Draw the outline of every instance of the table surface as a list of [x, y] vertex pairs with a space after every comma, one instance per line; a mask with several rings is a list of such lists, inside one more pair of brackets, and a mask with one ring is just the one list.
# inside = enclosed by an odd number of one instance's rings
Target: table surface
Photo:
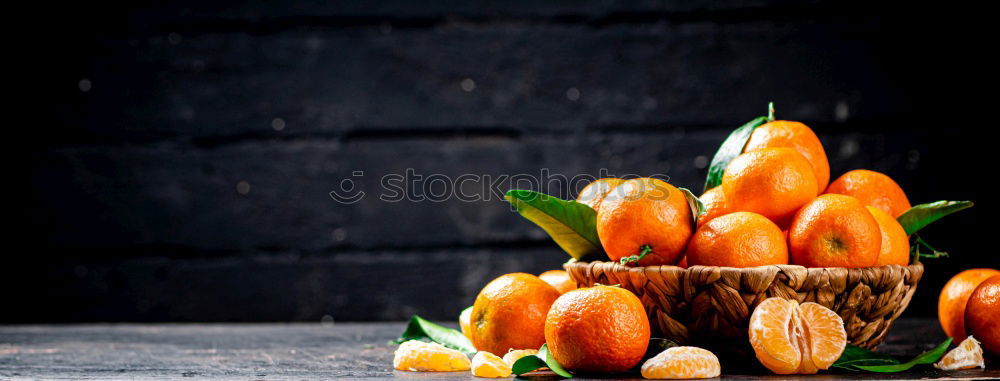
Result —
[[[473, 379], [469, 372], [439, 373], [394, 372], [391, 364], [395, 346], [387, 343], [403, 331], [405, 323], [395, 323], [259, 324], [112, 324], [0, 326], [0, 379], [171, 379], [175, 378], [260, 379], [320, 379], [383, 378], [406, 379]], [[934, 320], [903, 319], [898, 322], [878, 351], [908, 358], [932, 347], [945, 338]], [[898, 374], [827, 373], [816, 376], [779, 376], [760, 374], [725, 375], [743, 378], [782, 379], [794, 378], [829, 379], [967, 379], [1000, 378], [1000, 365], [996, 361], [985, 369], [946, 372], [923, 366]]]

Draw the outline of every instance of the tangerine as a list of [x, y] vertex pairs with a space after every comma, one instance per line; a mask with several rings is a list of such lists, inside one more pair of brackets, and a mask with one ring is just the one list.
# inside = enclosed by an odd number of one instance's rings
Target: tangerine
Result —
[[568, 370], [605, 373], [624, 372], [639, 363], [645, 354], [650, 336], [650, 325], [642, 303], [634, 294], [619, 287], [598, 285], [568, 292], [557, 299], [548, 313], [545, 324], [545, 339], [551, 354], [558, 363]]
[[977, 268], [963, 271], [952, 277], [943, 287], [939, 295], [938, 308], [938, 315], [941, 326], [945, 333], [956, 341], [964, 340], [967, 335], [965, 320], [967, 304], [972, 293], [980, 283], [993, 276], [1000, 275], [1000, 270], [985, 268]]
[[983, 347], [992, 354], [1000, 356], [1000, 275], [994, 275], [978, 285], [971, 294], [967, 303], [965, 313], [965, 325], [970, 336], [974, 336], [980, 339]]
[[881, 237], [880, 251], [876, 261], [876, 266], [883, 266], [893, 264], [903, 266], [909, 265], [909, 260], [910, 250], [909, 239], [905, 231], [899, 222], [889, 214], [880, 209], [869, 206], [865, 208], [872, 214], [879, 226]]
[[441, 344], [416, 340], [409, 340], [401, 344], [394, 353], [393, 365], [395, 369], [406, 371], [431, 372], [465, 371], [470, 369], [471, 363], [468, 357], [462, 352], [445, 347]]
[[507, 353], [509, 349], [536, 348], [545, 343], [545, 317], [551, 305], [560, 295], [557, 290], [534, 275], [523, 273], [504, 274], [490, 282], [481, 290], [476, 299], [471, 313], [472, 333], [472, 341], [477, 349], [499, 355]]
[[786, 239], [780, 228], [764, 216], [749, 212], [735, 212], [718, 217], [699, 227], [690, 242], [686, 254], [687, 261], [691, 265], [741, 267], [753, 267], [788, 263], [788, 255]]
[[911, 205], [905, 193], [899, 185], [887, 175], [875, 171], [859, 169], [845, 173], [830, 184], [824, 193], [841, 194], [857, 198], [863, 203], [882, 210], [890, 214], [893, 218], [897, 218], [906, 211], [910, 209]]
[[747, 211], [761, 214], [783, 227], [798, 209], [816, 197], [817, 193], [816, 179], [810, 163], [802, 155], [792, 148], [763, 148], [741, 154], [729, 163], [724, 173], [721, 186], [725, 195], [726, 204], [730, 212]]
[[788, 232], [789, 249], [792, 263], [808, 267], [842, 267], [849, 268], [870, 267], [876, 264], [881, 248], [882, 233], [876, 220], [860, 201], [852, 197], [836, 194], [825, 194], [806, 204], [795, 216]]
[[548, 270], [539, 275], [539, 278], [551, 285], [561, 294], [577, 288], [576, 282], [571, 279], [566, 271], [562, 270]]
[[704, 213], [698, 217], [697, 227], [701, 227], [705, 223], [716, 217], [729, 213], [727, 212], [725, 200], [725, 196], [722, 187], [718, 186], [708, 190], [699, 197], [699, 199], [704, 206]]
[[624, 179], [616, 178], [601, 178], [590, 183], [583, 188], [579, 194], [576, 201], [589, 206], [596, 211], [604, 199], [610, 191], [618, 185], [625, 181]]
[[817, 194], [822, 193], [826, 188], [830, 178], [830, 169], [828, 159], [824, 149], [819, 139], [812, 129], [802, 123], [794, 121], [776, 120], [762, 125], [754, 129], [744, 148], [744, 153], [765, 148], [785, 147], [794, 149], [798, 152], [809, 162], [815, 176], [817, 185]]
[[749, 333], [750, 342], [758, 359], [763, 365], [776, 374], [815, 374], [821, 369], [826, 369], [840, 357], [847, 343], [847, 339], [843, 321], [836, 313], [818, 304], [809, 302], [800, 304], [794, 300], [773, 297], [765, 300], [756, 307], [750, 318]]
[[680, 260], [684, 249], [693, 232], [692, 212], [685, 196], [681, 191], [664, 181], [651, 178], [638, 178], [625, 181], [603, 200], [597, 214], [597, 230], [600, 241], [611, 260], [618, 261], [625, 257], [636, 256], [638, 264], [642, 266], [675, 264]]

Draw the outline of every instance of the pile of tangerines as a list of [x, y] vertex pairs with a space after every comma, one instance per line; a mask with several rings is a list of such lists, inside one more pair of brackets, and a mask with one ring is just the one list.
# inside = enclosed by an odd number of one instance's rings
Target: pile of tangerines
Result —
[[[576, 200], [596, 210], [597, 235], [609, 259], [633, 266], [653, 265], [751, 267], [792, 263], [808, 267], [868, 267], [910, 264], [910, 239], [896, 218], [911, 208], [909, 199], [897, 183], [884, 174], [868, 170], [851, 170], [830, 183], [829, 162], [819, 138], [807, 125], [792, 121], [771, 121], [754, 129], [741, 152], [725, 166], [720, 185], [706, 190], [699, 198], [704, 212], [696, 219], [690, 201], [681, 189], [655, 178], [600, 179], [586, 186]], [[616, 373], [638, 368], [645, 378], [703, 378], [720, 376], [719, 359], [710, 351], [694, 347], [675, 346], [649, 357], [650, 325], [645, 309], [636, 295], [613, 284], [579, 288], [564, 270], [552, 270], [537, 276], [524, 273], [505, 274], [488, 283], [478, 295], [473, 306], [459, 316], [461, 331], [479, 352], [470, 360], [464, 353], [433, 343], [406, 342], [396, 351], [395, 369], [446, 371], [471, 370], [478, 377], [508, 377], [515, 362], [544, 348], [561, 368], [578, 373]], [[759, 304], [751, 314], [748, 339], [761, 365], [778, 374], [811, 374], [830, 367], [841, 355], [848, 341], [841, 316], [819, 304], [770, 297]], [[1000, 271], [979, 269], [957, 275], [942, 292], [940, 301], [941, 323], [948, 335], [961, 341], [971, 332], [990, 351], [1000, 354]], [[983, 364], [977, 339], [970, 338], [938, 364], [946, 370]]]

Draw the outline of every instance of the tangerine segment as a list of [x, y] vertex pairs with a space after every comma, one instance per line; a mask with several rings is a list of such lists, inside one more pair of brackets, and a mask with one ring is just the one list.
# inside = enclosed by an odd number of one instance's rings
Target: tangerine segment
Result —
[[646, 361], [641, 368], [641, 373], [644, 378], [651, 379], [690, 379], [718, 377], [721, 373], [721, 368], [718, 358], [711, 352], [702, 348], [683, 346], [669, 348]]
[[778, 298], [769, 298], [762, 302], [751, 315], [749, 333], [751, 344], [760, 362], [774, 373], [781, 374], [815, 374], [818, 370], [829, 368], [840, 356], [846, 346], [847, 340], [842, 319], [834, 312], [816, 303], [804, 303], [800, 306], [797, 301]]
[[938, 362], [934, 364], [935, 368], [946, 370], [969, 369], [977, 367], [981, 368], [985, 368], [982, 346], [973, 336], [969, 336], [959, 344], [959, 346], [949, 352]]
[[489, 352], [479, 351], [473, 358], [471, 362], [472, 374], [477, 377], [492, 378], [504, 378], [509, 376], [512, 372], [511, 365], [499, 357]]
[[394, 354], [393, 364], [395, 369], [404, 371], [433, 372], [467, 371], [472, 366], [469, 358], [462, 352], [442, 346], [441, 344], [424, 342], [416, 340], [411, 340], [403, 343], [397, 348]]
[[769, 298], [760, 303], [756, 308], [751, 316], [749, 330], [749, 339], [758, 359], [765, 367], [778, 374], [791, 374], [797, 370], [801, 361], [801, 352], [797, 345], [792, 342], [793, 337], [790, 329], [798, 319], [793, 320], [793, 316], [797, 309], [796, 302], [779, 298]]
[[512, 366], [516, 361], [523, 357], [531, 355], [537, 355], [539, 350], [531, 349], [522, 349], [520, 350], [511, 350], [502, 357], [503, 361]]
[[806, 334], [809, 340], [812, 364], [821, 369], [827, 369], [842, 355], [847, 343], [847, 339], [843, 321], [838, 314], [816, 303], [808, 302], [800, 305], [801, 317], [807, 330]]

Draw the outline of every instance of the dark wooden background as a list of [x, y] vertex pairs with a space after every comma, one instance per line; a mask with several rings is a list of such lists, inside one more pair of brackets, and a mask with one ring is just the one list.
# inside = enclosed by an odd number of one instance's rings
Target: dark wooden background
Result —
[[[566, 258], [544, 234], [496, 198], [475, 202], [385, 202], [378, 199], [381, 176], [411, 169], [420, 174], [538, 174], [543, 167], [555, 174], [666, 174], [675, 185], [700, 189], [707, 161], [728, 131], [765, 111], [766, 101], [776, 101], [779, 117], [804, 121], [816, 130], [826, 146], [834, 177], [852, 168], [869, 168], [891, 174], [917, 203], [945, 199], [975, 199], [977, 206], [929, 229], [926, 237], [953, 257], [926, 261], [929, 270], [907, 315], [933, 317], [938, 289], [955, 271], [972, 266], [999, 266], [992, 244], [992, 223], [991, 160], [987, 157], [993, 74], [984, 55], [996, 42], [967, 18], [976, 10], [955, 11], [934, 6], [822, 1], [318, 1], [294, 0], [281, 2], [136, 2], [117, 7], [84, 4], [52, 6], [24, 16], [36, 24], [17, 46], [24, 69], [9, 75], [27, 83], [13, 129], [24, 135], [11, 142], [18, 183], [14, 184], [12, 241], [0, 273], [5, 307], [0, 322], [398, 320], [417, 313], [436, 319], [453, 319], [491, 277], [514, 271], [538, 272], [559, 266]], [[365, 173], [355, 184], [369, 195], [360, 202], [344, 206], [327, 195], [357, 170]], [[544, 189], [570, 198], [578, 190], [569, 185]]]

